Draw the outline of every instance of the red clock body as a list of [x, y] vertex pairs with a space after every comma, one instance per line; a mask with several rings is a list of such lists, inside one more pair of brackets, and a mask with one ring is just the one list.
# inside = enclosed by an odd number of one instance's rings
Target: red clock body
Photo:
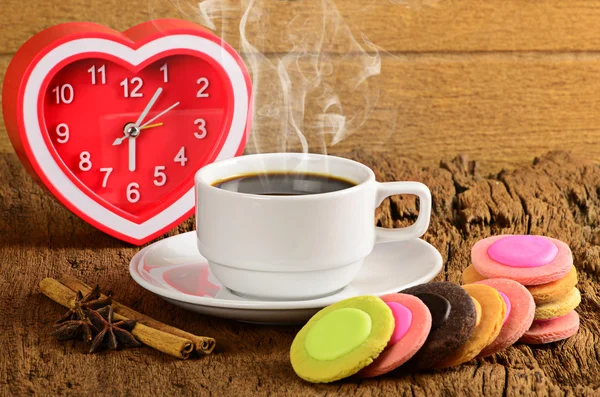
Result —
[[140, 244], [165, 232], [192, 214], [194, 205], [193, 180], [194, 173], [206, 163], [242, 154], [249, 133], [252, 101], [249, 75], [239, 55], [223, 41], [202, 28], [186, 21], [158, 20], [139, 25], [124, 33], [118, 33], [100, 25], [81, 23], [59, 25], [36, 35], [20, 49], [9, 66], [3, 91], [3, 110], [11, 142], [25, 165], [64, 204], [79, 216], [105, 232], [132, 243]]

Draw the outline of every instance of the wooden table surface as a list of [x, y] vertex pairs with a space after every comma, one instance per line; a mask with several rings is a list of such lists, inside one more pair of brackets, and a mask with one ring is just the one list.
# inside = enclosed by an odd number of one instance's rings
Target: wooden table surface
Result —
[[[460, 271], [469, 264], [469, 249], [477, 239], [501, 233], [529, 233], [546, 235], [562, 239], [572, 247], [579, 276], [581, 328], [577, 335], [565, 341], [538, 347], [516, 345], [489, 358], [477, 360], [446, 370], [421, 372], [403, 376], [393, 375], [362, 381], [352, 379], [325, 385], [310, 385], [297, 377], [290, 366], [288, 350], [299, 327], [254, 325], [193, 314], [173, 306], [141, 288], [130, 279], [127, 269], [129, 260], [138, 250], [96, 231], [61, 206], [31, 180], [13, 154], [0, 155], [0, 317], [0, 395], [7, 395], [256, 395], [331, 395], [364, 396], [402, 395], [429, 396], [458, 394], [464, 396], [482, 395], [600, 395], [600, 261], [600, 196], [600, 168], [592, 163], [562, 152], [554, 152], [534, 161], [532, 165], [488, 177], [479, 176], [476, 163], [459, 158], [441, 161], [439, 166], [427, 168], [380, 156], [372, 157], [357, 152], [348, 155], [373, 166], [380, 180], [413, 179], [426, 183], [433, 193], [433, 219], [425, 238], [443, 254], [444, 269], [437, 279], [460, 283]], [[58, 277], [65, 272], [112, 290], [118, 300], [157, 319], [197, 334], [216, 337], [218, 348], [211, 356], [185, 361], [172, 358], [146, 347], [88, 355], [80, 342], [59, 342], [49, 335], [52, 324], [65, 310], [39, 293], [38, 284], [43, 277]], [[377, 212], [378, 224], [388, 227], [403, 225], [414, 220], [417, 210], [412, 197], [395, 197], [384, 202]], [[191, 230], [194, 224], [189, 221], [170, 234]]]

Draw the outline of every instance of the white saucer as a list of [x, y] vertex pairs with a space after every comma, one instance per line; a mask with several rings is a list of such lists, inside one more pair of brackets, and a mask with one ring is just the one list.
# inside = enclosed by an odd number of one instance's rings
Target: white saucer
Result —
[[406, 288], [432, 280], [442, 269], [442, 257], [434, 247], [420, 239], [403, 242], [396, 242], [377, 244], [371, 254], [365, 258], [363, 266], [352, 283], [333, 295], [316, 299], [300, 301], [264, 301], [254, 300], [236, 295], [222, 285], [212, 274], [207, 262], [198, 252], [195, 232], [188, 232], [159, 241], [143, 249], [133, 257], [129, 268], [132, 278], [142, 287], [160, 296], [173, 304], [198, 313], [242, 321], [269, 323], [293, 323], [304, 322], [320, 309], [345, 298], [361, 295], [374, 295], [378, 296], [399, 291]]

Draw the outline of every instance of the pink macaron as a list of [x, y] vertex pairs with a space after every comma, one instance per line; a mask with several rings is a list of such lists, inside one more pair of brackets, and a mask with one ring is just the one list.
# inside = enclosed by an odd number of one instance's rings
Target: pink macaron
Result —
[[575, 335], [578, 331], [580, 322], [578, 313], [574, 311], [571, 311], [565, 315], [551, 319], [545, 320], [535, 320], [530, 328], [519, 340], [519, 342], [527, 344], [544, 344], [559, 341]]
[[510, 303], [510, 311], [497, 338], [492, 343], [482, 350], [477, 357], [480, 358], [488, 356], [504, 349], [510, 346], [520, 339], [523, 335], [531, 326], [534, 318], [535, 310], [535, 303], [531, 294], [524, 286], [515, 281], [507, 279], [496, 278], [476, 282], [475, 284], [484, 284], [493, 287], [507, 298]]
[[504, 278], [513, 280], [527, 286], [549, 283], [564, 277], [569, 271], [574, 263], [571, 251], [568, 245], [558, 240], [542, 236], [518, 235], [501, 235], [486, 238], [479, 241], [472, 247], [471, 258], [473, 266], [478, 273], [487, 278]]
[[378, 376], [391, 371], [408, 361], [423, 345], [427, 339], [431, 328], [432, 320], [431, 313], [425, 304], [418, 298], [411, 295], [399, 293], [385, 295], [380, 297], [391, 308], [395, 321], [395, 328], [387, 347], [371, 364], [360, 371], [359, 375], [366, 378]]

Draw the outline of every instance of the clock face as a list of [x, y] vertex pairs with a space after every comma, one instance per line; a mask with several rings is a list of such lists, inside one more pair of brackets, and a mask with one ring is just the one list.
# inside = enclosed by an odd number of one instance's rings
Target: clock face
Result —
[[204, 165], [215, 160], [230, 128], [233, 109], [233, 88], [223, 69], [209, 58], [191, 52], [187, 54], [162, 54], [160, 59], [152, 59], [136, 68], [118, 59], [106, 56], [71, 60], [67, 65], [59, 65], [43, 87], [40, 99], [40, 127], [52, 154], [68, 176], [81, 189], [91, 191], [88, 195], [121, 216], [134, 222], [149, 218], [161, 211], [193, 185], [193, 174]]
[[2, 110], [7, 133], [16, 152], [27, 171], [68, 209], [91, 225], [121, 240], [140, 245], [174, 228], [194, 213], [194, 175], [201, 167], [214, 161], [241, 155], [248, 139], [252, 120], [252, 81], [240, 55], [221, 38], [193, 22], [175, 19], [156, 19], [141, 23], [121, 33], [99, 24], [84, 22], [70, 22], [50, 27], [34, 35], [15, 53], [6, 71], [2, 94]]

